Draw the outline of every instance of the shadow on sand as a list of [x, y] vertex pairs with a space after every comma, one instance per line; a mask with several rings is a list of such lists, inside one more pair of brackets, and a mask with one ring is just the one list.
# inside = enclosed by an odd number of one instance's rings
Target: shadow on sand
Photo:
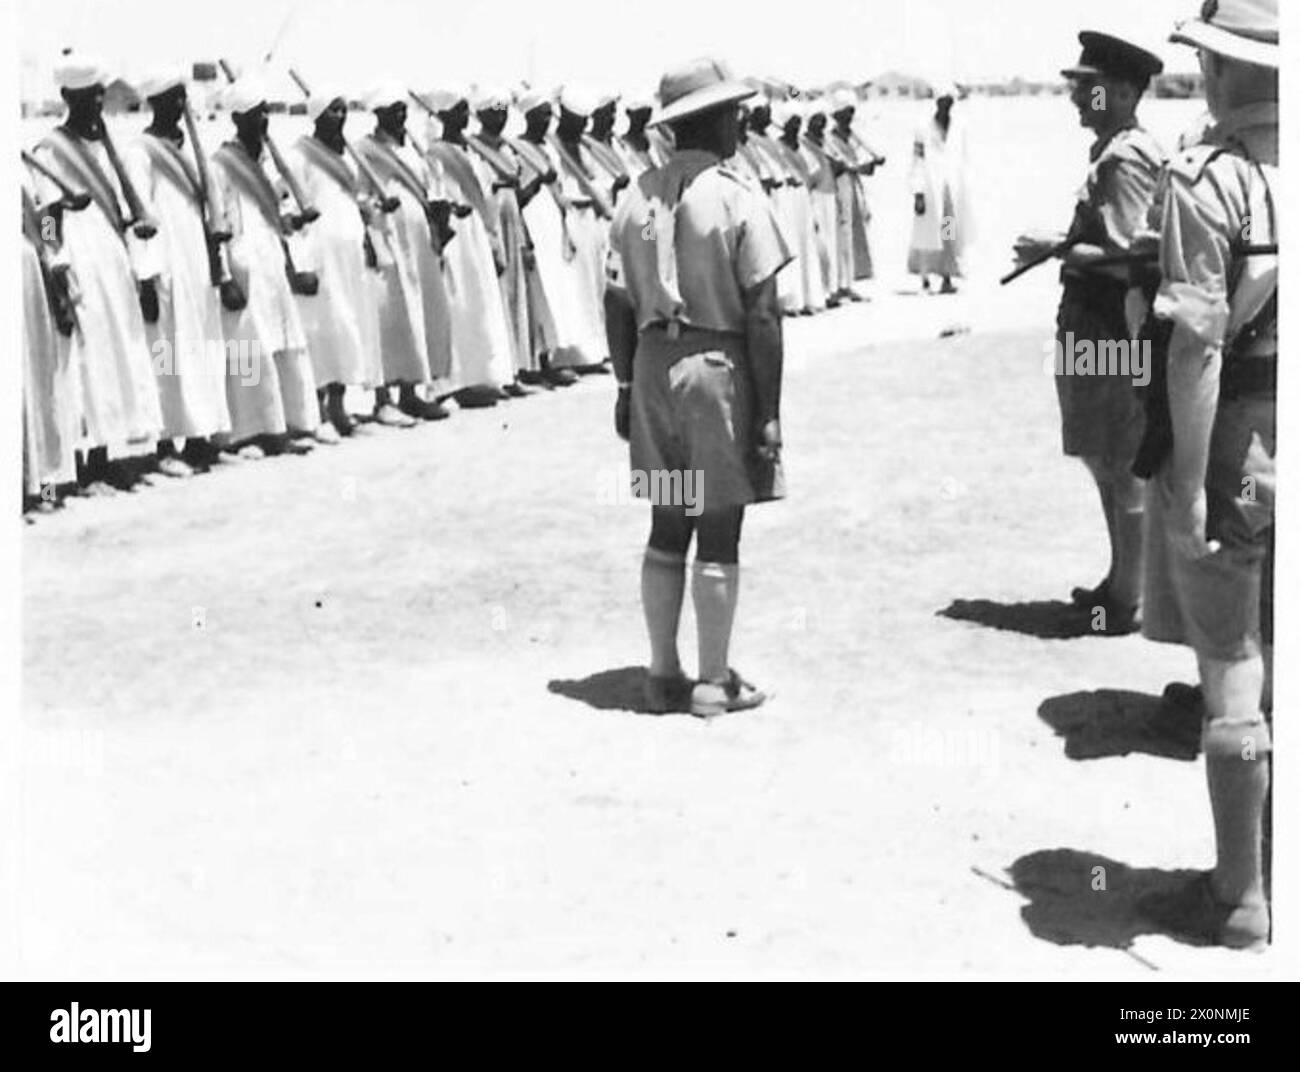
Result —
[[1037, 715], [1065, 740], [1065, 755], [1075, 761], [1121, 756], [1136, 753], [1184, 761], [1194, 761], [1199, 753], [1201, 728], [1198, 714], [1179, 708], [1157, 696], [1125, 690], [1104, 689], [1071, 693], [1047, 699], [1039, 707]]
[[1015, 632], [1044, 639], [1067, 639], [1101, 634], [1092, 628], [1092, 617], [1088, 609], [1060, 601], [1039, 601], [1007, 604], [985, 599], [970, 600], [957, 598], [946, 608], [937, 612], [937, 616], [959, 621], [971, 622], [994, 629]]
[[[554, 679], [548, 682], [548, 691], [584, 703], [599, 711], [617, 711], [661, 717], [645, 708], [644, 696], [645, 668], [641, 666], [628, 666], [594, 673], [584, 678], [573, 680]], [[683, 714], [688, 712], [682, 711], [669, 714]]]
[[[1107, 947], [1127, 951], [1140, 935], [1168, 933], [1144, 917], [1138, 902], [1147, 895], [1172, 893], [1199, 873], [1191, 870], [1137, 869], [1095, 853], [1060, 848], [1035, 852], [1019, 858], [1007, 872], [1015, 890], [1030, 901], [1021, 910], [1022, 919], [1035, 937], [1063, 946]], [[1178, 935], [1168, 935], [1188, 944], [1198, 944]]]

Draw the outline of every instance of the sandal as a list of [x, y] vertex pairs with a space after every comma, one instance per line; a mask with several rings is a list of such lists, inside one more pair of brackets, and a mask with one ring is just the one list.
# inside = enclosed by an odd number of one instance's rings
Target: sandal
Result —
[[726, 713], [756, 708], [766, 701], [767, 696], [733, 670], [729, 670], [729, 675], [726, 683], [698, 682], [692, 690], [690, 706], [691, 713], [698, 717], [707, 718]]
[[1203, 872], [1182, 886], [1167, 892], [1150, 894], [1138, 901], [1138, 907], [1143, 916], [1167, 934], [1197, 943], [1259, 952], [1268, 946], [1270, 935], [1270, 921], [1268, 905], [1233, 905], [1217, 901], [1211, 886], [1211, 872]]

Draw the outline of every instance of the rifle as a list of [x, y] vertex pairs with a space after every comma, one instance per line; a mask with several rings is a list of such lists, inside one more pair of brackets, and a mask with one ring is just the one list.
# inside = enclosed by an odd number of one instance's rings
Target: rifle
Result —
[[134, 227], [137, 237], [144, 239], [152, 238], [157, 232], [157, 226], [148, 216], [142, 201], [122, 163], [108, 130], [107, 123], [101, 119], [101, 140], [110, 163], [121, 187], [131, 219], [125, 222], [124, 228]]
[[1081, 240], [1080, 239], [1069, 237], [1058, 243], [1042, 254], [1021, 265], [1000, 279], [1000, 285], [1004, 286], [1030, 271], [1049, 261], [1062, 256]]
[[[1088, 263], [1087, 267], [1105, 267], [1130, 264], [1154, 264], [1158, 259], [1158, 251], [1151, 251], [1119, 253], [1099, 258]], [[1253, 244], [1238, 248], [1234, 251], [1237, 255], [1246, 257], [1259, 256], [1277, 256], [1279, 245], [1275, 244]]]
[[225, 243], [231, 238], [227, 222], [212, 186], [205, 156], [198, 134], [196, 123], [187, 99], [184, 106], [183, 115], [186, 131], [194, 153], [201, 200], [201, 216], [209, 263], [210, 279], [213, 286], [220, 287], [232, 278], [226, 254]]
[[81, 331], [76, 309], [80, 296], [70, 266], [66, 264], [58, 265], [53, 263], [48, 246], [41, 233], [39, 217], [34, 200], [25, 187], [21, 190], [22, 200], [24, 229], [35, 250], [44, 286], [46, 301], [59, 333], [66, 337]]

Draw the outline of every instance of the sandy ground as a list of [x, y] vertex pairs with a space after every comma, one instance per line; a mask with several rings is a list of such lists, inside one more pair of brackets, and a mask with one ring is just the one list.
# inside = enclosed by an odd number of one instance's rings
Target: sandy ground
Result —
[[[892, 161], [875, 181], [878, 300], [789, 326], [785, 419], [790, 500], [751, 512], [734, 663], [774, 694], [761, 711], [711, 721], [635, 714], [644, 644], [637, 592], [645, 508], [613, 503], [627, 460], [610, 427], [610, 379], [292, 458], [242, 465], [110, 500], [78, 501], [23, 533], [24, 703], [15, 798], [20, 970], [28, 975], [633, 973], [702, 974], [979, 974], [1256, 977], [1276, 971], [1274, 956], [1245, 957], [1149, 935], [1133, 910], [1135, 897], [1211, 860], [1209, 817], [1200, 763], [1150, 725], [1160, 688], [1193, 672], [1189, 654], [1134, 638], [1061, 637], [1060, 599], [1105, 571], [1100, 515], [1084, 469], [1060, 456], [1054, 387], [1041, 370], [1056, 294], [1048, 272], [1004, 290], [978, 282], [956, 298], [921, 298], [897, 272], [907, 244], [907, 141], [915, 107], [866, 116]], [[971, 102], [981, 218], [976, 277], [991, 280], [1019, 226], [1064, 224], [1085, 141], [1053, 101]], [[1194, 105], [1150, 109], [1166, 136], [1190, 124]], [[689, 609], [682, 651], [695, 662]]]
[[[1144, 931], [1132, 899], [1210, 860], [1203, 773], [1188, 751], [1145, 729], [1163, 683], [1191, 673], [1188, 654], [1133, 638], [1053, 637], [1064, 592], [1104, 571], [1100, 522], [1084, 471], [1058, 455], [1054, 390], [1040, 369], [1046, 329], [1011, 328], [1029, 316], [1050, 324], [1049, 279], [1011, 295], [977, 287], [954, 300], [894, 294], [790, 327], [785, 425], [791, 498], [751, 512], [734, 663], [775, 694], [762, 710], [710, 721], [633, 713], [644, 652], [637, 583], [644, 509], [609, 502], [625, 454], [610, 430], [610, 379], [290, 458], [246, 464], [106, 501], [79, 501], [24, 533], [25, 684], [18, 853], [22, 970], [31, 974], [634, 972], [743, 974], [982, 973], [1149, 976], [1153, 968], [1218, 976], [1268, 974], [1271, 959], [1189, 947]], [[689, 615], [682, 649], [694, 663]]]

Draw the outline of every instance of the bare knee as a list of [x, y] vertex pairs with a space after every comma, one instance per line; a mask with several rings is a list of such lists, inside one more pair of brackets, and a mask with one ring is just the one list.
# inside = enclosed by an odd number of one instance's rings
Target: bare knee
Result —
[[697, 534], [696, 560], [725, 564], [737, 564], [743, 513], [743, 506], [716, 511], [707, 511], [696, 518]]
[[687, 554], [695, 524], [695, 519], [688, 515], [683, 507], [665, 506], [652, 506], [652, 525], [649, 540], [649, 546], [663, 552], [683, 557]]

